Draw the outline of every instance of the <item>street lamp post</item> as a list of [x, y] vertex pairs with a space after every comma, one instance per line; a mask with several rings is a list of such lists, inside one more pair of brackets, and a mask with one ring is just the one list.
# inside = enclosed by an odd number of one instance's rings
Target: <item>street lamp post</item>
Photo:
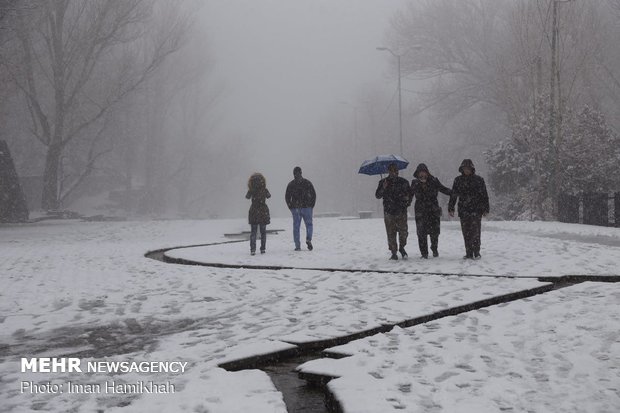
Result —
[[[358, 158], [358, 106], [352, 104], [347, 101], [340, 101], [341, 104], [346, 105], [352, 108], [353, 112], [353, 136], [352, 157], [353, 159], [352, 164], [355, 165]], [[355, 183], [355, 191], [353, 192], [352, 199], [354, 213], [357, 209], [359, 188], [358, 189], [359, 181], [357, 178], [357, 174], [353, 168], [353, 180]]]
[[[551, 165], [551, 184], [552, 210], [557, 214], [557, 203], [559, 188], [559, 181], [560, 177], [559, 170], [560, 145], [562, 140], [562, 100], [560, 78], [560, 73], [559, 44], [560, 40], [559, 31], [559, 12], [558, 8], [560, 3], [568, 3], [575, 0], [553, 0], [552, 20], [551, 59], [550, 93], [549, 122], [549, 145], [552, 151], [553, 157]], [[557, 89], [557, 100], [556, 97], [556, 87]]]
[[401, 56], [390, 49], [386, 47], [377, 47], [376, 49], [380, 51], [386, 51], [390, 52], [393, 56], [397, 58], [398, 82], [398, 103], [399, 125], [400, 149], [400, 156], [403, 157], [403, 142], [402, 119], [402, 100], [401, 77]]

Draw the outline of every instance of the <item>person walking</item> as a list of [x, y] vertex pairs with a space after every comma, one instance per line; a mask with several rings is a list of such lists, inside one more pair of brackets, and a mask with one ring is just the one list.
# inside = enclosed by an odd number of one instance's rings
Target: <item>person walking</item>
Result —
[[286, 203], [292, 214], [293, 220], [293, 238], [295, 246], [295, 251], [301, 251], [300, 238], [300, 231], [301, 221], [304, 221], [306, 232], [306, 243], [308, 250], [313, 251], [312, 239], [313, 233], [313, 209], [316, 203], [316, 193], [313, 184], [308, 180], [302, 177], [302, 171], [300, 167], [296, 166], [293, 171], [294, 178], [288, 185], [286, 189], [285, 198]]
[[257, 231], [260, 229], [261, 242], [260, 251], [263, 255], [266, 251], [266, 227], [270, 222], [270, 214], [269, 209], [266, 203], [266, 199], [272, 197], [266, 186], [266, 179], [261, 173], [255, 173], [248, 179], [248, 191], [246, 195], [246, 199], [251, 199], [251, 204], [248, 215], [248, 220], [251, 227], [250, 244], [250, 249], [251, 255], [255, 255], [256, 251], [256, 245]]
[[460, 219], [464, 241], [466, 254], [463, 259], [480, 259], [481, 235], [481, 218], [489, 213], [489, 200], [485, 182], [483, 178], [475, 174], [475, 168], [471, 159], [464, 159], [459, 168], [461, 175], [456, 177], [454, 181], [448, 208], [450, 216], [454, 217], [455, 205], [458, 198], [458, 215]]
[[420, 163], [417, 167], [413, 175], [415, 179], [411, 182], [411, 189], [412, 197], [415, 197], [414, 212], [419, 246], [421, 258], [428, 259], [428, 237], [430, 237], [433, 257], [438, 257], [438, 240], [440, 232], [440, 222], [442, 210], [438, 202], [438, 193], [440, 192], [448, 196], [452, 194], [451, 190], [440, 183], [439, 179], [430, 174], [428, 167], [424, 163]]
[[[390, 260], [398, 260], [397, 251], [401, 253], [402, 258], [406, 258], [408, 255], [404, 247], [406, 246], [408, 234], [407, 209], [411, 203], [411, 195], [409, 183], [406, 179], [399, 177], [399, 173], [397, 165], [393, 163], [388, 166], [388, 176], [379, 181], [375, 194], [377, 199], [383, 199], [384, 215], [384, 221], [386, 229], [388, 243], [388, 247], [391, 252]], [[398, 236], [398, 245], [397, 242], [397, 234]]]

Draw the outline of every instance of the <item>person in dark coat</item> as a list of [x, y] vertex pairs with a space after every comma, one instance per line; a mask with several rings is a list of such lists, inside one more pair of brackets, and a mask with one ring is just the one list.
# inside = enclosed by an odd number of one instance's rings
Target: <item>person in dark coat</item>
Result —
[[256, 249], [257, 231], [260, 227], [261, 241], [260, 251], [263, 255], [266, 251], [266, 227], [270, 222], [270, 214], [269, 209], [266, 203], [266, 199], [272, 197], [266, 186], [266, 179], [261, 173], [255, 173], [248, 179], [248, 191], [246, 195], [246, 199], [251, 199], [252, 203], [248, 215], [248, 220], [251, 227], [250, 244], [251, 255], [255, 255]]
[[[408, 232], [407, 209], [411, 204], [411, 194], [408, 180], [398, 176], [398, 169], [396, 164], [390, 164], [388, 168], [388, 176], [379, 181], [375, 194], [377, 199], [383, 199], [384, 215], [384, 220], [388, 242], [388, 247], [391, 252], [390, 260], [398, 260], [397, 251], [399, 251], [404, 259], [408, 256], [404, 248], [407, 243]], [[397, 242], [397, 234], [398, 236], [398, 245]]]
[[421, 253], [421, 258], [428, 258], [428, 238], [430, 235], [431, 245], [431, 250], [434, 257], [438, 257], [438, 240], [440, 232], [440, 220], [442, 211], [437, 198], [439, 192], [449, 196], [453, 192], [441, 184], [437, 178], [431, 175], [426, 165], [421, 162], [416, 169], [413, 175], [415, 179], [411, 182], [411, 189], [412, 195], [415, 199], [414, 209], [419, 248]]
[[312, 183], [308, 180], [302, 177], [302, 171], [300, 167], [296, 166], [293, 171], [294, 179], [288, 184], [285, 195], [285, 200], [293, 218], [293, 235], [295, 247], [295, 251], [300, 251], [300, 230], [301, 222], [303, 219], [306, 229], [306, 244], [309, 251], [313, 249], [312, 241], [313, 229], [313, 209], [316, 203], [316, 193]]
[[480, 252], [481, 242], [481, 218], [489, 213], [489, 200], [485, 182], [483, 178], [475, 174], [475, 168], [471, 159], [464, 159], [459, 169], [461, 175], [455, 178], [448, 207], [450, 216], [454, 216], [454, 207], [458, 198], [458, 215], [460, 219], [466, 252], [465, 259], [477, 259], [481, 258]]

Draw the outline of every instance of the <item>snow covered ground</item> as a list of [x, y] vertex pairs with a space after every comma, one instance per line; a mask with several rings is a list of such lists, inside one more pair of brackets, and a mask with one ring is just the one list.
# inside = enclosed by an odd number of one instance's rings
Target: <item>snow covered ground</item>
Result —
[[601, 285], [585, 283], [492, 308], [479, 310], [405, 329], [396, 327], [390, 332], [355, 341], [328, 351], [352, 355], [346, 358], [312, 360], [299, 368], [303, 372], [340, 377], [327, 384], [347, 412], [386, 412], [398, 409], [409, 412], [570, 412], [618, 412], [620, 408], [620, 284]]
[[[169, 255], [208, 262], [318, 268], [387, 270], [395, 273], [341, 272], [296, 269], [258, 270], [172, 265], [145, 258], [143, 253], [160, 248], [226, 241], [222, 234], [248, 230], [244, 220], [195, 221], [150, 221], [91, 223], [72, 221], [53, 221], [0, 227], [0, 275], [3, 286], [0, 295], [0, 411], [136, 411], [283, 412], [286, 406], [266, 374], [259, 371], [228, 372], [216, 366], [224, 361], [290, 348], [290, 343], [337, 337], [412, 318], [494, 296], [541, 286], [534, 277], [573, 274], [617, 274], [620, 261], [620, 230], [563, 224], [484, 222], [482, 261], [462, 261], [462, 239], [456, 222], [443, 223], [439, 259], [417, 259], [414, 224], [410, 225], [409, 261], [389, 262], [382, 220], [343, 220], [327, 218], [315, 220], [315, 251], [293, 252], [289, 219], [275, 219], [269, 228], [286, 230], [268, 238], [267, 254], [250, 257], [248, 243], [170, 250]], [[86, 360], [187, 361], [189, 368], [185, 373], [96, 373], [80, 375], [73, 373], [20, 373], [19, 358], [64, 356]], [[618, 331], [617, 294], [610, 293], [607, 305], [590, 306], [590, 299], [613, 289], [614, 284], [591, 283], [583, 294], [544, 294], [548, 304], [564, 303], [563, 309], [586, 326], [593, 319], [600, 334], [592, 334], [590, 345], [615, 350], [618, 344], [599, 327], [607, 322]], [[101, 383], [112, 380], [130, 383], [142, 380], [174, 383], [175, 394], [33, 394], [20, 392], [21, 381], [65, 383], [69, 381]], [[488, 308], [488, 318], [478, 332], [479, 341], [511, 336], [505, 324], [520, 322], [503, 308]], [[545, 355], [558, 345], [554, 334], [542, 334], [550, 325], [537, 319], [542, 313], [533, 310], [522, 315], [521, 324], [530, 326], [532, 336], [538, 337]], [[609, 404], [592, 404], [602, 411], [618, 411], [618, 395], [608, 392]], [[487, 275], [509, 275], [522, 278], [466, 277], [431, 275], [427, 272]], [[618, 359], [611, 354], [599, 363], [606, 365], [618, 383]], [[527, 370], [537, 356], [516, 359]], [[385, 392], [379, 387], [365, 389], [381, 400]], [[517, 406], [535, 407], [540, 399], [525, 399]], [[446, 389], [443, 407], [458, 401]], [[578, 364], [579, 354], [568, 353], [569, 363]], [[508, 354], [499, 351], [495, 358], [500, 365]], [[500, 381], [496, 388], [505, 391], [510, 383]], [[435, 354], [431, 343], [421, 354]], [[441, 337], [455, 335], [453, 330], [441, 332]], [[432, 325], [454, 326], [443, 320]], [[477, 368], [477, 380], [487, 373]], [[525, 311], [532, 302], [520, 301]], [[495, 396], [487, 391], [480, 400]], [[438, 357], [448, 357], [435, 347]], [[446, 373], [455, 367], [445, 363]], [[439, 374], [425, 378], [432, 382]]]
[[[410, 221], [409, 229], [410, 235], [407, 249], [411, 259], [407, 261], [390, 261], [383, 221], [379, 219], [365, 220], [320, 220], [315, 229], [314, 245], [316, 250], [311, 254], [293, 251], [292, 235], [290, 231], [276, 237], [268, 238], [268, 255], [252, 257], [248, 254], [239, 254], [239, 245], [225, 245], [174, 250], [166, 254], [171, 257], [203, 262], [283, 266], [310, 268], [346, 268], [429, 273], [440, 273], [482, 275], [504, 275], [514, 277], [530, 277], [572, 275], [618, 275], [620, 259], [620, 229], [567, 224], [539, 222], [483, 222], [481, 261], [463, 260], [464, 250], [459, 221], [443, 222], [439, 244], [440, 258], [426, 260], [418, 259], [420, 254], [415, 233], [415, 223]], [[289, 229], [289, 223], [278, 223], [270, 227]]]

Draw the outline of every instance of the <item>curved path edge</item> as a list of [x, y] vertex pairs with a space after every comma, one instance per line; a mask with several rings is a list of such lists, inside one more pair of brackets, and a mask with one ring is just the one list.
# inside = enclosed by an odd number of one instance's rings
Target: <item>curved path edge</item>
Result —
[[[387, 323], [368, 330], [364, 330], [343, 336], [304, 342], [279, 340], [295, 346], [294, 348], [218, 363], [218, 367], [231, 371], [260, 368], [268, 365], [272, 365], [298, 356], [314, 354], [318, 357], [344, 357], [348, 355], [325, 352], [328, 348], [348, 343], [355, 340], [381, 333], [386, 333], [397, 327], [406, 328], [442, 318], [538, 295], [560, 288], [566, 287], [588, 281], [593, 282], [620, 282], [620, 275], [577, 275], [543, 276], [531, 276], [519, 278], [534, 278], [544, 284], [538, 287], [496, 296], [394, 323]], [[392, 273], [418, 275], [508, 278], [517, 278], [513, 276], [452, 273], [381, 270], [328, 268], [234, 264], [205, 262], [173, 257], [165, 254], [171, 250], [246, 242], [248, 240], [235, 240], [173, 247], [145, 252], [145, 257], [161, 261], [165, 263], [220, 268], [263, 270], [301, 270], [331, 272], [370, 273]], [[309, 383], [324, 388], [325, 404], [329, 412], [343, 413], [342, 405], [335, 395], [326, 386], [328, 382], [336, 377], [318, 375], [300, 372], [299, 377]]]
[[537, 279], [542, 282], [561, 283], [573, 283], [589, 281], [598, 282], [620, 282], [620, 275], [611, 274], [607, 275], [575, 274], [570, 274], [554, 276], [523, 276], [519, 277], [508, 275], [472, 274], [439, 272], [419, 271], [399, 271], [391, 270], [314, 267], [277, 266], [271, 265], [233, 264], [200, 261], [168, 256], [166, 253], [173, 250], [200, 247], [204, 247], [247, 242], [247, 240], [233, 240], [231, 241], [225, 241], [209, 243], [170, 247], [149, 251], [144, 254], [145, 257], [161, 261], [166, 263], [195, 266], [202, 266], [218, 268], [244, 269], [261, 270], [296, 270], [330, 272], [365, 273], [392, 274], [425, 275], [472, 277]]

